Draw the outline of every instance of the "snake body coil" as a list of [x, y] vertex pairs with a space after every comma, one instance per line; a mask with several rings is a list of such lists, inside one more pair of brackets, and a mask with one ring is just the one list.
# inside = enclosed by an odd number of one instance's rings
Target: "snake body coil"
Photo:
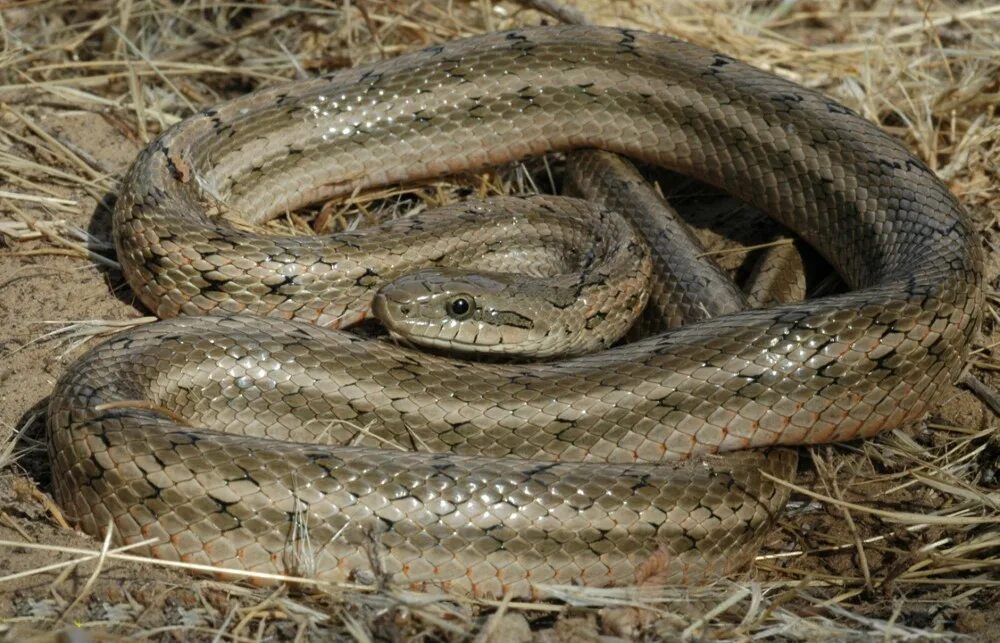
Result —
[[[482, 594], [530, 594], [539, 582], [610, 584], [688, 580], [731, 571], [746, 563], [788, 492], [763, 473], [787, 477], [794, 459], [782, 450], [713, 454], [769, 445], [815, 443], [873, 435], [921, 417], [958, 372], [981, 314], [981, 257], [975, 234], [956, 200], [928, 168], [878, 128], [818, 93], [684, 42], [628, 30], [560, 26], [485, 35], [314, 80], [266, 89], [196, 115], [167, 131], [141, 154], [124, 179], [113, 222], [119, 255], [133, 291], [159, 315], [253, 313], [226, 318], [184, 317], [133, 330], [90, 352], [62, 379], [50, 403], [49, 434], [57, 500], [80, 526], [99, 535], [113, 522], [120, 541], [158, 537], [151, 554], [243, 570], [305, 574], [336, 580], [384, 573], [388, 579]], [[759, 207], [799, 234], [827, 258], [854, 291], [804, 303], [719, 317], [597, 354], [541, 364], [491, 365], [447, 359], [275, 316], [321, 323], [364, 315], [364, 304], [409, 250], [404, 242], [371, 256], [366, 237], [350, 235], [332, 239], [266, 238], [232, 230], [208, 214], [218, 201], [254, 222], [309, 202], [365, 188], [507, 162], [533, 153], [597, 147], [665, 166], [715, 185]], [[416, 447], [417, 453], [382, 448], [386, 442]]]

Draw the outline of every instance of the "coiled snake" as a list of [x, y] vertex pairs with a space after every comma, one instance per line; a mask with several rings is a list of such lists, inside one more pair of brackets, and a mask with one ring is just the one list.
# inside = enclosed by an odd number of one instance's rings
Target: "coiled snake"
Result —
[[[629, 30], [555, 26], [484, 35], [304, 82], [268, 88], [190, 117], [168, 131], [141, 153], [122, 183], [114, 218], [115, 243], [131, 287], [158, 315], [255, 313], [221, 317], [185, 316], [132, 330], [89, 352], [64, 376], [50, 402], [49, 437], [57, 500], [85, 531], [101, 535], [112, 521], [120, 541], [159, 537], [150, 554], [236, 569], [300, 574], [335, 580], [384, 575], [387, 580], [482, 594], [529, 595], [538, 584], [577, 582], [598, 585], [687, 580], [733, 571], [745, 564], [788, 493], [770, 478], [790, 475], [793, 458], [785, 449], [724, 452], [780, 444], [807, 444], [869, 436], [921, 417], [958, 372], [981, 314], [981, 256], [974, 232], [954, 197], [929, 169], [874, 125], [818, 93], [688, 43]], [[366, 315], [362, 301], [412, 255], [449, 236], [405, 227], [388, 251], [367, 262], [368, 238], [351, 234], [335, 239], [267, 238], [233, 230], [212, 215], [220, 203], [254, 222], [308, 203], [361, 189], [497, 164], [543, 152], [587, 147], [611, 150], [696, 177], [761, 208], [812, 244], [854, 289], [847, 294], [715, 318], [594, 354], [536, 364], [476, 364], [314, 326]]]

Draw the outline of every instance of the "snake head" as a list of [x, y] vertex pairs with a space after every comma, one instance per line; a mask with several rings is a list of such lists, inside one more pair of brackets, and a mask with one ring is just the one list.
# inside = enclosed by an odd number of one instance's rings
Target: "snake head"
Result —
[[374, 297], [372, 312], [393, 336], [420, 346], [460, 354], [483, 353], [530, 358], [545, 357], [555, 353], [549, 345], [564, 332], [541, 320], [544, 315], [532, 315], [529, 311], [535, 310], [530, 281], [521, 276], [487, 272], [475, 273], [454, 269], [437, 268], [422, 270], [404, 275], [383, 286]]

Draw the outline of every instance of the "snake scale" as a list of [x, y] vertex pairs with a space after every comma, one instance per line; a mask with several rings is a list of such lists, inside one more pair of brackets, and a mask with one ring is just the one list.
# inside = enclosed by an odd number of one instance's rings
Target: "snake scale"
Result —
[[[872, 435], [920, 418], [959, 371], [981, 315], [981, 249], [963, 209], [932, 171], [876, 126], [817, 92], [682, 41], [625, 29], [566, 26], [523, 29], [461, 40], [360, 68], [262, 90], [192, 116], [171, 128], [141, 153], [122, 183], [114, 217], [115, 243], [129, 283], [140, 299], [161, 317], [179, 317], [129, 331], [90, 351], [61, 379], [49, 408], [49, 446], [57, 501], [83, 530], [129, 542], [157, 538], [145, 551], [158, 557], [260, 572], [300, 574], [328, 580], [384, 581], [484, 595], [532, 595], [545, 583], [617, 584], [694, 581], [744, 567], [789, 494], [775, 479], [792, 474], [794, 452], [753, 447], [829, 442]], [[325, 239], [271, 238], [234, 230], [213, 215], [225, 208], [256, 222], [308, 203], [363, 189], [500, 164], [543, 152], [599, 147], [710, 182], [766, 212], [812, 244], [842, 276], [852, 291], [801, 303], [727, 314], [590, 355], [537, 363], [475, 363], [319, 327], [366, 312], [344, 298], [369, 298], [410, 245], [406, 239], [368, 264], [339, 254], [362, 242], [350, 235]]]

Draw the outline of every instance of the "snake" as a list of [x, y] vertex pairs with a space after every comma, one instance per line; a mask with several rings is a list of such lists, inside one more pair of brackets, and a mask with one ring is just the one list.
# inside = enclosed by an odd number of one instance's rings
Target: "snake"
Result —
[[[83, 355], [59, 381], [48, 406], [48, 441], [55, 498], [75, 525], [162, 559], [212, 566], [220, 577], [306, 578], [493, 596], [537, 596], [553, 583], [610, 586], [692, 583], [744, 570], [788, 498], [796, 451], [781, 447], [864, 438], [921, 419], [959, 373], [982, 315], [982, 250], [967, 213], [929, 167], [876, 125], [821, 93], [684, 41], [629, 29], [553, 25], [474, 36], [360, 67], [262, 89], [194, 115], [171, 127], [140, 153], [120, 184], [112, 231], [124, 273], [137, 298], [164, 320], [120, 334]], [[534, 155], [592, 148], [612, 152], [696, 178], [764, 211], [816, 249], [844, 279], [847, 292], [762, 309], [725, 312], [593, 353], [539, 360], [481, 362], [337, 329], [367, 316], [378, 293], [419, 253], [433, 271], [452, 239], [401, 219], [401, 236], [383, 235], [390, 246], [367, 259], [369, 240], [355, 232], [318, 238], [264, 235], [230, 225], [228, 215], [259, 222], [316, 201], [513, 162]], [[425, 332], [447, 346], [439, 323], [499, 324], [498, 334], [519, 330], [512, 316], [459, 318], [468, 308], [460, 304]], [[536, 322], [529, 305], [519, 314], [524, 325]]]

